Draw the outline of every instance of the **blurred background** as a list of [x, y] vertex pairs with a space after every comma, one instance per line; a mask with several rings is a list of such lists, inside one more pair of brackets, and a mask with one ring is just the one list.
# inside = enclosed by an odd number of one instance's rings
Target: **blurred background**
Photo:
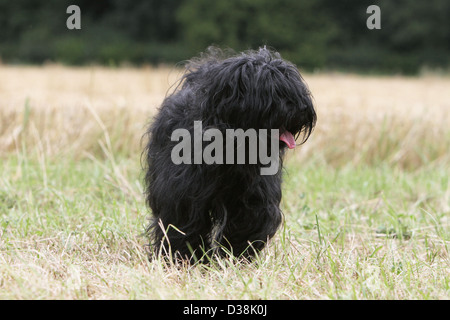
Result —
[[[424, 70], [448, 70], [450, 63], [450, 0], [415, 1], [411, 0], [339, 0], [233, 0], [221, 1], [199, 0], [136, 0], [132, 1], [116, 0], [48, 0], [44, 1], [28, 0], [0, 0], [0, 59], [5, 64], [36, 64], [55, 62], [70, 65], [99, 64], [110, 66], [156, 64], [171, 64], [188, 59], [213, 44], [238, 51], [267, 44], [295, 63], [302, 69], [309, 71], [327, 71], [331, 70], [383, 74], [417, 74]], [[81, 30], [70, 30], [66, 29], [67, 7], [76, 3], [81, 9]], [[367, 15], [366, 10], [371, 3], [381, 7], [381, 30], [369, 30], [366, 26]]]

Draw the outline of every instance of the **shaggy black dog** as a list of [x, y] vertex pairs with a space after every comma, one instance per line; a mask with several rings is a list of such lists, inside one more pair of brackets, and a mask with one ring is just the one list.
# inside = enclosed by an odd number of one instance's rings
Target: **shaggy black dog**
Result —
[[[145, 186], [146, 202], [152, 211], [153, 219], [147, 230], [154, 252], [178, 259], [196, 261], [211, 255], [232, 255], [250, 259], [265, 246], [266, 242], [274, 235], [282, 220], [282, 213], [279, 207], [281, 199], [281, 161], [287, 147], [295, 147], [295, 139], [301, 136], [301, 144], [308, 139], [317, 120], [310, 93], [297, 68], [292, 64], [282, 59], [279, 54], [265, 48], [226, 57], [222, 51], [212, 48], [199, 58], [188, 62], [186, 71], [174, 92], [166, 98], [148, 130], [148, 143], [145, 149]], [[277, 132], [277, 173], [262, 175], [260, 169], [267, 166], [258, 159], [256, 163], [230, 164], [220, 161], [213, 163], [195, 161], [195, 152], [180, 155], [189, 161], [181, 163], [173, 160], [173, 150], [179, 143], [180, 137], [174, 139], [172, 135], [176, 129], [185, 129], [192, 137], [187, 145], [195, 145], [194, 136], [200, 120], [202, 133], [211, 128], [217, 129], [226, 136], [226, 129], [260, 130], [267, 129], [270, 134], [264, 137], [260, 133], [258, 138], [264, 140], [269, 144], [272, 132]], [[203, 152], [210, 142], [204, 138], [197, 151]], [[250, 152], [247, 144], [245, 160], [249, 162]], [[239, 147], [235, 145], [233, 150], [226, 149], [225, 156]], [[236, 158], [233, 152], [232, 160]]]

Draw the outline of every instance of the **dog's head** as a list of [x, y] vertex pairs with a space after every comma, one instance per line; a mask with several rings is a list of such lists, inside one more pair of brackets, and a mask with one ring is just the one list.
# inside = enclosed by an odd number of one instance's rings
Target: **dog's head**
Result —
[[182, 86], [194, 95], [193, 105], [200, 106], [201, 120], [208, 125], [215, 126], [221, 125], [226, 128], [259, 129], [278, 129], [282, 147], [295, 148], [297, 137], [302, 136], [300, 143], [306, 142], [313, 129], [316, 121], [316, 116], [310, 92], [298, 70], [293, 64], [282, 59], [279, 53], [271, 51], [265, 47], [255, 51], [249, 51], [236, 55], [224, 58], [222, 51], [212, 48], [198, 60], [191, 61], [183, 78]]

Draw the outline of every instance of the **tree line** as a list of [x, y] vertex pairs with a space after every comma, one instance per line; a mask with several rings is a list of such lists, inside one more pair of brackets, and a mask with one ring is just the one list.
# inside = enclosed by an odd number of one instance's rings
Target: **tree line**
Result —
[[[5, 63], [40, 63], [51, 61], [74, 65], [97, 63], [109, 65], [118, 65], [124, 62], [135, 64], [174, 63], [185, 60], [213, 45], [238, 51], [268, 45], [305, 70], [337, 70], [363, 72], [415, 74], [423, 67], [449, 69], [450, 62], [450, 0], [415, 1], [411, 0], [221, 0], [97, 0], [48, 0], [44, 1], [28, 0], [0, 0], [0, 58]], [[67, 15], [66, 8], [74, 4], [81, 8], [81, 30], [69, 30], [66, 26]], [[365, 9], [372, 4], [379, 5], [381, 13], [381, 30], [369, 30], [365, 24], [369, 16]]]

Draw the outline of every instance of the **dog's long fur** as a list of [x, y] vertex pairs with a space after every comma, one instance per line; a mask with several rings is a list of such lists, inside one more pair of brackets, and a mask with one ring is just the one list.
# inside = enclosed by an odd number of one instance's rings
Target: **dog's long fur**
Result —
[[[305, 142], [314, 128], [316, 116], [310, 93], [297, 68], [292, 64], [282, 59], [279, 54], [263, 47], [256, 51], [249, 51], [229, 57], [223, 57], [223, 51], [213, 48], [197, 59], [190, 61], [177, 89], [166, 98], [148, 130], [148, 143], [144, 151], [146, 164], [145, 181], [146, 202], [152, 211], [153, 219], [147, 230], [151, 244], [156, 253], [161, 253], [184, 259], [199, 259], [206, 253], [223, 255], [227, 252], [237, 256], [250, 258], [265, 246], [266, 242], [275, 234], [282, 220], [282, 213], [279, 207], [281, 199], [281, 165], [276, 175], [260, 175], [261, 164], [230, 165], [226, 164], [174, 164], [171, 159], [171, 150], [178, 143], [170, 140], [174, 129], [183, 128], [193, 132], [194, 121], [202, 121], [203, 129], [216, 128], [223, 132], [227, 129], [283, 129]], [[280, 141], [280, 161], [285, 153], [286, 144]]]

